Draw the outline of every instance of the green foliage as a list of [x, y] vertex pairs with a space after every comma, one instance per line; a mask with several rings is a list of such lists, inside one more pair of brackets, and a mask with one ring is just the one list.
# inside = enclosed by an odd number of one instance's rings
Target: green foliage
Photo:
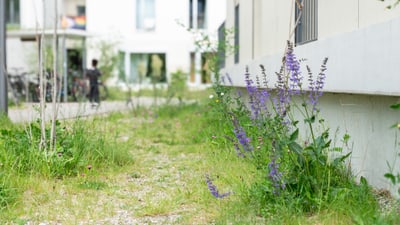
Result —
[[[241, 191], [242, 200], [251, 205], [257, 215], [261, 215], [274, 224], [278, 221], [282, 222], [287, 215], [319, 214], [324, 211], [331, 210], [341, 213], [353, 223], [374, 223], [381, 219], [378, 204], [373, 195], [370, 187], [364, 177], [358, 185], [347, 165], [351, 152], [346, 152], [342, 149], [347, 146], [350, 136], [346, 133], [342, 139], [342, 146], [333, 146], [330, 130], [326, 128], [324, 119], [320, 117], [319, 111], [316, 105], [320, 91], [316, 88], [311, 93], [302, 91], [298, 72], [293, 70], [299, 69], [300, 64], [289, 51], [281, 70], [278, 74], [278, 83], [275, 89], [270, 89], [263, 69], [263, 77], [256, 77], [255, 81], [251, 80], [246, 72], [246, 89], [248, 98], [244, 98], [243, 89], [237, 91], [220, 83], [214, 84], [215, 94], [210, 96], [209, 106], [213, 115], [209, 122], [213, 127], [213, 135], [221, 138], [212, 140], [213, 145], [223, 146], [220, 151], [227, 149], [226, 154], [234, 153], [244, 161], [254, 165], [258, 171], [250, 185]], [[324, 83], [325, 60], [317, 78], [313, 78], [310, 70], [308, 76], [311, 83], [317, 80], [319, 85]], [[303, 119], [296, 119], [299, 115], [303, 115]]]
[[[400, 185], [400, 173], [399, 171], [395, 171], [393, 167], [388, 162], [389, 172], [385, 173], [384, 176], [384, 177], [390, 181], [393, 186], [395, 186]], [[400, 104], [398, 103], [390, 106], [390, 108], [396, 110], [400, 110]], [[397, 130], [400, 129], [400, 124], [398, 121], [396, 124], [392, 125], [392, 128], [396, 128], [396, 133], [397, 132], [398, 132]], [[397, 191], [400, 196], [400, 187], [398, 187]], [[397, 140], [396, 138], [396, 143], [398, 146]], [[399, 155], [400, 157], [400, 152]]]
[[174, 97], [178, 98], [179, 102], [182, 103], [183, 98], [187, 89], [187, 73], [185, 73], [181, 70], [180, 69], [175, 72], [171, 74], [171, 79], [168, 85], [167, 96], [167, 102], [168, 102]]
[[[61, 123], [57, 121], [56, 132], [57, 139], [55, 151], [46, 151], [38, 149], [41, 135], [40, 124], [37, 122], [32, 122], [25, 127], [7, 123], [6, 119], [2, 118], [3, 123], [0, 128], [0, 207], [8, 207], [17, 197], [19, 193], [15, 191], [14, 183], [7, 182], [9, 177], [27, 177], [34, 176], [46, 178], [54, 178], [63, 179], [69, 177], [79, 176], [89, 170], [126, 165], [131, 162], [132, 158], [128, 151], [127, 146], [121, 145], [116, 146], [116, 136], [103, 129], [109, 129], [105, 124], [97, 126], [101, 121], [95, 118], [92, 122], [88, 120], [79, 120]], [[86, 188], [93, 188], [102, 186], [92, 183], [88, 183]], [[50, 129], [46, 128], [46, 135], [49, 135]], [[110, 119], [116, 116], [111, 115]]]
[[99, 78], [104, 82], [113, 76], [114, 71], [118, 69], [119, 62], [118, 61], [119, 59], [118, 54], [115, 49], [117, 44], [118, 43], [106, 41], [99, 41], [95, 47], [99, 52], [100, 53], [99, 64], [98, 69], [102, 72], [102, 76]]
[[[24, 224], [28, 222], [38, 224], [44, 221], [51, 223], [74, 224], [95, 221], [110, 221], [104, 218], [115, 218], [114, 212], [121, 210], [131, 211], [139, 223], [151, 223], [152, 216], [160, 219], [160, 215], [179, 215], [177, 221], [164, 220], [168, 224], [344, 224], [400, 224], [398, 214], [380, 215], [378, 205], [366, 180], [361, 178], [359, 182], [344, 182], [338, 188], [331, 184], [329, 202], [324, 200], [320, 211], [306, 211], [299, 205], [303, 199], [281, 190], [281, 196], [271, 195], [273, 190], [265, 169], [257, 166], [263, 165], [268, 167], [268, 162], [255, 160], [268, 158], [270, 154], [256, 156], [255, 152], [244, 158], [237, 156], [236, 150], [232, 147], [234, 134], [231, 120], [232, 114], [223, 115], [225, 107], [237, 110], [240, 106], [232, 107], [240, 98], [235, 96], [236, 90], [230, 87], [221, 86], [218, 93], [209, 98], [208, 90], [200, 95], [207, 104], [198, 104], [165, 105], [155, 108], [140, 108], [135, 115], [119, 112], [106, 117], [81, 120], [75, 126], [75, 122], [61, 123], [68, 135], [82, 136], [77, 132], [69, 131], [83, 126], [85, 135], [90, 137], [87, 144], [104, 151], [102, 154], [109, 156], [98, 160], [85, 162], [76, 176], [55, 179], [50, 176], [43, 177], [35, 172], [24, 181], [17, 186], [13, 180], [18, 174], [11, 174], [7, 172], [5, 180], [12, 180], [6, 186], [9, 193], [27, 190], [18, 212], [11, 215], [0, 214], [0, 224]], [[210, 193], [204, 178], [204, 173], [209, 173], [219, 190], [233, 193], [228, 197], [216, 200]], [[292, 129], [286, 136], [287, 142], [295, 141], [304, 149], [301, 139], [305, 136], [299, 126], [298, 132]], [[244, 115], [245, 109], [237, 111], [243, 113], [244, 126], [249, 130], [256, 132], [250, 119]], [[103, 137], [105, 149], [98, 148], [90, 139], [97, 140], [96, 135]], [[128, 164], [130, 155], [124, 155], [128, 149], [134, 154], [135, 162]], [[267, 153], [267, 141], [263, 139], [263, 150], [256, 151]], [[259, 141], [255, 135], [254, 144], [255, 150]], [[119, 165], [108, 170], [104, 168], [113, 165]], [[342, 140], [349, 140], [348, 134]], [[226, 104], [228, 98], [232, 104]], [[313, 123], [319, 124], [318, 118]], [[284, 163], [279, 168], [284, 169]], [[15, 204], [11, 200], [8, 204]], [[112, 160], [112, 165], [107, 162]]]
[[[12, 186], [9, 181], [10, 181], [10, 175], [5, 174], [4, 172], [0, 170], [0, 211], [1, 211], [6, 208], [7, 208], [15, 202], [17, 198], [17, 190], [14, 188]], [[0, 168], [4, 166], [0, 164]]]

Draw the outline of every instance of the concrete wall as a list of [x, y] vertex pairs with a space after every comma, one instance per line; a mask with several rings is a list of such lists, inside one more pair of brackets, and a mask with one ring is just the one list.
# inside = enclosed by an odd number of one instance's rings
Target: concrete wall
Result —
[[[227, 11], [226, 28], [234, 28], [234, 5], [240, 5], [240, 62], [245, 63], [263, 56], [282, 53], [288, 39], [294, 41], [294, 36], [290, 34], [294, 27], [294, 9], [291, 1], [257, 0], [227, 0]], [[318, 40], [323, 40], [334, 36], [364, 28], [369, 26], [391, 20], [400, 16], [400, 7], [389, 10], [385, 7], [389, 4], [374, 0], [338, 0], [336, 1], [318, 1]], [[234, 64], [233, 56], [228, 56], [226, 62], [227, 67]], [[248, 53], [253, 51], [253, 54]]]
[[[400, 18], [392, 20], [360, 29], [355, 31], [333, 36], [322, 40], [309, 43], [295, 48], [298, 58], [303, 58], [308, 60], [303, 64], [308, 64], [316, 74], [323, 59], [328, 56], [328, 75], [325, 89], [327, 92], [390, 95], [400, 96], [400, 89], [397, 87], [400, 82], [400, 76], [398, 76], [400, 69], [400, 52], [397, 50], [400, 49]], [[242, 76], [245, 66], [254, 67], [254, 71], [258, 71], [258, 64], [264, 64], [269, 74], [273, 74], [279, 70], [281, 61], [283, 54], [283, 49], [282, 53], [260, 57], [255, 60], [243, 63], [227, 68], [227, 71], [232, 74], [237, 85], [244, 86], [244, 82]], [[271, 79], [275, 81], [275, 76], [272, 75]], [[304, 68], [302, 74], [307, 74]]]
[[58, 9], [59, 15], [62, 11], [62, 0], [44, 0], [46, 1], [36, 0], [26, 0], [20, 2], [20, 25], [21, 29], [34, 29], [38, 28], [38, 29], [42, 28], [43, 22], [43, 2], [45, 3], [45, 28], [53, 28], [54, 24], [55, 12], [54, 7], [55, 2], [58, 1]]
[[[299, 59], [306, 59], [302, 64], [302, 75], [308, 77], [304, 65], [309, 65], [315, 75], [319, 73], [320, 65], [325, 57], [329, 58], [326, 72], [327, 76], [324, 96], [320, 100], [323, 117], [328, 121], [330, 129], [334, 132], [339, 127], [338, 138], [342, 137], [346, 131], [351, 137], [353, 154], [351, 160], [351, 167], [355, 175], [364, 176], [376, 187], [390, 188], [388, 181], [382, 176], [388, 171], [387, 162], [395, 166], [395, 171], [400, 171], [400, 157], [395, 158], [399, 152], [396, 142], [396, 131], [389, 127], [398, 121], [399, 113], [390, 109], [390, 105], [400, 102], [399, 76], [400, 66], [400, 6], [389, 12], [385, 7], [387, 3], [371, 0], [339, 0], [337, 1], [318, 1], [318, 40], [301, 45], [295, 48], [295, 53]], [[248, 67], [253, 77], [261, 74], [259, 65], [263, 64], [267, 71], [270, 87], [274, 86], [276, 79], [275, 72], [279, 71], [287, 39], [294, 40], [289, 35], [289, 26], [294, 19], [290, 15], [292, 5], [286, 1], [260, 1], [254, 0], [255, 9], [251, 15], [250, 10], [241, 10], [240, 18], [254, 16], [253, 23], [247, 18], [244, 30], [240, 32], [240, 55], [240, 63], [234, 64], [233, 57], [227, 57], [225, 69], [221, 71], [221, 75], [230, 74], [235, 86], [240, 87], [245, 87], [244, 76], [245, 68]], [[235, 4], [242, 4], [252, 5], [252, 3], [242, 0], [228, 0], [227, 18], [226, 25], [232, 25], [234, 20], [233, 15]], [[248, 35], [249, 27], [254, 27], [253, 37]], [[248, 49], [253, 49], [253, 56], [249, 56]]]
[[85, 6], [86, 4], [86, 0], [64, 0], [63, 3], [63, 14], [67, 16], [77, 16], [77, 6]]
[[[400, 164], [399, 129], [391, 128], [392, 125], [399, 121], [400, 111], [389, 109], [390, 105], [400, 102], [400, 97], [388, 96], [358, 95], [338, 93], [324, 93], [319, 100], [320, 118], [325, 119], [324, 127], [320, 126], [315, 127], [314, 131], [321, 132], [325, 129], [329, 129], [329, 137], [332, 141], [331, 147], [342, 147], [343, 151], [342, 155], [352, 152], [351, 156], [347, 162], [357, 181], [362, 176], [366, 178], [370, 184], [377, 188], [382, 188], [390, 190], [395, 196], [400, 197], [397, 193], [397, 189], [391, 185], [388, 179], [384, 178], [384, 174], [389, 172], [388, 164], [393, 168], [395, 173], [400, 172]], [[295, 119], [300, 121], [298, 125], [300, 130], [299, 139], [304, 140], [310, 137], [309, 127], [304, 126], [303, 122], [304, 118], [300, 114], [295, 112]], [[343, 144], [342, 139], [345, 134], [351, 135], [347, 146]], [[239, 88], [244, 97], [247, 97], [245, 88]], [[302, 103], [299, 98], [294, 98], [298, 105]]]

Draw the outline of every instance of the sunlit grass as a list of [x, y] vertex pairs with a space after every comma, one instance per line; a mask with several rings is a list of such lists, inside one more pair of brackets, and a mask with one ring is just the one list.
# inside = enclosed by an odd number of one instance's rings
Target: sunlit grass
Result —
[[[119, 217], [127, 217], [139, 224], [318, 224], [362, 224], [365, 217], [364, 224], [400, 224], [395, 215], [388, 219], [380, 218], [372, 202], [366, 201], [361, 208], [357, 202], [341, 201], [334, 202], [328, 208], [314, 214], [307, 214], [282, 206], [267, 217], [261, 215], [259, 205], [251, 200], [250, 195], [253, 185], [264, 178], [254, 164], [238, 157], [232, 145], [218, 128], [217, 123], [207, 105], [195, 103], [175, 106], [165, 106], [158, 108], [141, 108], [135, 111], [114, 113], [106, 117], [98, 117], [79, 121], [80, 125], [74, 129], [82, 127], [90, 130], [76, 135], [89, 135], [102, 140], [101, 146], [105, 147], [101, 154], [94, 154], [88, 158], [95, 160], [90, 162], [84, 161], [84, 166], [80, 167], [75, 176], [55, 177], [32, 173], [28, 175], [11, 174], [7, 177], [9, 188], [17, 188], [15, 192], [17, 197], [12, 204], [0, 213], [0, 222], [22, 224], [29, 222], [36, 224], [43, 222], [68, 224], [91, 223], [114, 224], [110, 219], [117, 222]], [[205, 179], [207, 173], [219, 191], [232, 193], [227, 197], [220, 200], [213, 197], [208, 189]], [[95, 161], [96, 157], [102, 156], [104, 161]], [[62, 124], [68, 127], [72, 125], [73, 121]], [[208, 92], [201, 93], [208, 100]], [[377, 215], [375, 219], [368, 214]]]

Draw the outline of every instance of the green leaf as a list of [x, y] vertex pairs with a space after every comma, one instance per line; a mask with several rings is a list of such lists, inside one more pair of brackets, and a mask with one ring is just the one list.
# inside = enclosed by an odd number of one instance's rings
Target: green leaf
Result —
[[350, 140], [350, 135], [349, 134], [345, 134], [343, 137], [343, 141], [344, 143], [348, 142], [349, 138]]
[[307, 119], [303, 120], [307, 123], [314, 123], [316, 118], [315, 115], [313, 115], [309, 118], [305, 118]]
[[385, 173], [387, 174], [384, 174], [384, 177], [390, 180], [394, 186], [396, 183], [396, 178], [393, 174], [389, 173]]
[[299, 144], [295, 142], [291, 142], [289, 145], [289, 149], [292, 151], [293, 151], [298, 154], [301, 154], [302, 150], [302, 148]]
[[297, 129], [291, 134], [290, 139], [290, 141], [294, 141], [297, 140], [299, 132], [299, 129]]
[[389, 107], [396, 110], [400, 109], [400, 103], [396, 104], [394, 104]]
[[342, 162], [346, 159], [351, 155], [351, 152], [349, 152], [349, 153], [343, 156], [339, 157], [334, 160], [334, 164], [335, 166]]
[[304, 150], [314, 151], [314, 146], [310, 145], [306, 147], [305, 146]]
[[363, 186], [368, 186], [368, 183], [366, 178], [362, 176], [360, 178], [360, 184], [365, 185]]
[[340, 147], [335, 147], [331, 150], [337, 152], [342, 152], [343, 149]]
[[330, 146], [331, 142], [331, 140], [328, 141], [328, 143], [327, 141], [323, 147], [324, 148], [328, 148]]

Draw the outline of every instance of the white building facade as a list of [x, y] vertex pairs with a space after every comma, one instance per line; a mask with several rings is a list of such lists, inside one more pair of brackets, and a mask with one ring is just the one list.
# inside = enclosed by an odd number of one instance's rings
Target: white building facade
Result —
[[[218, 27], [226, 17], [226, 0], [220, 0], [113, 0], [44, 0], [7, 0], [7, 22], [8, 26], [7, 39], [7, 59], [9, 68], [18, 68], [24, 71], [32, 71], [36, 64], [31, 61], [37, 54], [38, 48], [37, 35], [45, 25], [47, 35], [50, 40], [54, 26], [54, 18], [58, 18], [57, 26], [60, 39], [60, 46], [66, 45], [61, 58], [65, 65], [65, 77], [71, 69], [80, 71], [89, 66], [92, 58], [102, 58], [98, 45], [99, 41], [107, 42], [112, 47], [111, 51], [118, 55], [119, 70], [113, 73], [113, 78], [109, 80], [110, 85], [122, 83], [127, 84], [150, 83], [152, 74], [157, 70], [159, 83], [168, 83], [171, 73], [180, 70], [188, 75], [188, 84], [194, 86], [209, 84], [211, 80], [205, 56], [209, 52], [200, 52], [195, 48], [193, 32], [202, 32], [211, 36], [216, 36]], [[56, 17], [54, 8], [56, 1], [58, 6], [58, 14]], [[43, 15], [43, 1], [45, 5], [45, 12]], [[62, 41], [62, 37], [66, 37], [66, 42]], [[192, 32], [187, 31], [190, 27]]]
[[[307, 59], [303, 64], [303, 76], [308, 77], [304, 65], [309, 65], [315, 74], [319, 72], [322, 61], [325, 57], [329, 57], [326, 73], [327, 77], [323, 96], [320, 100], [322, 117], [327, 120], [332, 134], [338, 128], [337, 139], [348, 133], [351, 138], [351, 169], [356, 176], [364, 176], [374, 187], [391, 189], [394, 193], [395, 189], [383, 175], [389, 171], [388, 163], [396, 172], [400, 172], [400, 160], [397, 136], [397, 130], [390, 127], [399, 121], [399, 112], [392, 110], [389, 106], [400, 102], [400, 6], [390, 10], [386, 8], [390, 1], [383, 2], [374, 0], [337, 0], [333, 1], [317, 0], [282, 1], [270, 0], [227, 0], [227, 9], [226, 28], [235, 28], [236, 32], [233, 43], [238, 45], [237, 53], [226, 56], [224, 69], [221, 74], [229, 73], [235, 86], [241, 88], [245, 87], [244, 74], [246, 66], [252, 75], [261, 74], [259, 65], [264, 64], [272, 87], [276, 81], [275, 72], [279, 72], [287, 40], [295, 43], [295, 53], [299, 59]], [[294, 29], [300, 10], [298, 3], [304, 2], [298, 26]]]
[[[118, 82], [123, 81], [133, 85], [140, 83], [146, 84], [150, 83], [152, 74], [158, 66], [161, 73], [158, 78], [160, 82], [168, 82], [171, 74], [180, 70], [188, 75], [188, 84], [194, 86], [210, 83], [210, 77], [205, 76], [204, 67], [206, 62], [203, 53], [196, 51], [193, 34], [187, 30], [200, 31], [212, 36], [216, 35], [217, 28], [225, 18], [226, 2], [222, 0], [135, 0], [131, 1], [121, 0], [86, 0], [87, 16], [87, 31], [96, 37], [116, 42], [120, 65]], [[89, 52], [89, 58], [98, 57], [95, 52]]]

